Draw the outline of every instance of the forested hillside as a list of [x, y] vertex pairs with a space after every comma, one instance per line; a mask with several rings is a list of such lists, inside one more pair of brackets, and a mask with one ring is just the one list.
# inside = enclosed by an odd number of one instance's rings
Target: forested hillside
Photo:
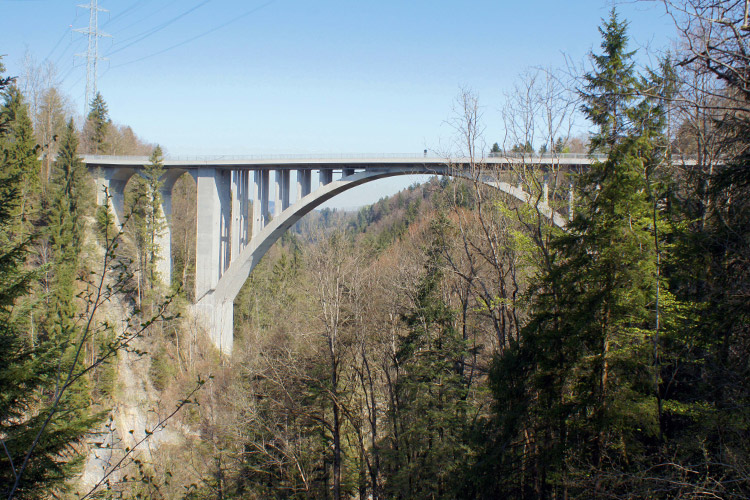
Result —
[[[680, 50], [640, 69], [628, 41], [628, 24], [613, 11], [600, 27], [601, 39], [580, 76], [537, 70], [522, 75], [502, 106], [506, 142], [485, 148], [478, 97], [462, 90], [452, 120], [458, 144], [449, 156], [472, 159], [458, 178], [435, 177], [356, 212], [314, 211], [283, 236], [253, 271], [235, 302], [235, 344], [231, 356], [217, 352], [189, 311], [195, 268], [195, 186], [187, 177], [174, 186], [172, 230], [173, 283], [164, 283], [156, 265], [165, 220], [159, 211], [164, 152], [112, 122], [103, 96], [97, 94], [84, 121], [78, 127], [54, 88], [28, 96], [0, 69], [0, 414], [0, 491], [6, 498], [377, 499], [750, 498], [750, 198], [747, 34], [742, 3], [694, 1], [666, 6], [692, 8], [673, 14], [681, 31]], [[79, 154], [150, 154], [144, 173], [128, 185], [122, 231], [108, 209], [94, 206], [93, 185]], [[567, 168], [558, 155], [583, 148], [600, 159], [586, 169]], [[490, 186], [494, 181], [521, 187], [529, 197], [523, 202]], [[515, 154], [509, 168], [497, 168], [483, 159], [507, 151]], [[577, 112], [592, 129], [586, 137], [571, 136]], [[546, 164], [532, 161], [542, 153], [553, 159]]]

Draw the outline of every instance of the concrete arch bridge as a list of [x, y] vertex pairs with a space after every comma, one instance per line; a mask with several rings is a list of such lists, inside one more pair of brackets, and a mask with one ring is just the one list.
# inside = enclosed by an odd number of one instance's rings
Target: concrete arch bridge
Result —
[[[252, 270], [276, 240], [303, 216], [326, 201], [351, 188], [380, 179], [401, 175], [420, 174], [471, 177], [479, 170], [470, 168], [477, 164], [465, 158], [449, 160], [418, 155], [399, 155], [365, 156], [348, 155], [339, 157], [316, 158], [288, 156], [270, 157], [227, 157], [165, 158], [162, 191], [162, 209], [169, 228], [171, 221], [172, 188], [179, 177], [187, 172], [195, 179], [197, 192], [196, 264], [194, 313], [207, 328], [214, 344], [225, 353], [231, 352], [233, 343], [233, 301]], [[129, 178], [141, 172], [149, 157], [82, 156], [97, 183], [97, 203], [102, 206], [108, 200], [118, 226], [123, 221], [125, 188]], [[547, 171], [553, 164], [564, 170], [589, 166], [593, 160], [587, 155], [531, 156], [530, 157], [496, 156], [482, 159], [481, 164], [490, 168], [494, 174], [507, 172], [509, 181], [512, 165], [534, 164]], [[547, 201], [547, 186], [545, 182], [542, 197], [533, 197], [521, 188], [492, 175], [480, 180], [525, 203], [537, 203], [542, 213], [559, 226], [565, 226], [565, 217], [550, 210]], [[161, 258], [158, 264], [159, 273], [167, 283], [171, 282], [171, 236], [168, 228], [160, 237]], [[293, 171], [296, 183], [292, 183]]]

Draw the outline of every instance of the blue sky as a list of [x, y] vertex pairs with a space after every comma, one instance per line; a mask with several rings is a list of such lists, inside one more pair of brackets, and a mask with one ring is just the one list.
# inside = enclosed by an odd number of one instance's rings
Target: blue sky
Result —
[[[557, 1], [422, 0], [382, 1], [332, 0], [99, 0], [99, 6], [110, 11], [100, 14], [100, 30], [113, 35], [100, 41], [100, 54], [110, 59], [100, 64], [98, 84], [115, 122], [128, 124], [145, 140], [161, 143], [170, 154], [413, 153], [440, 147], [453, 133], [445, 123], [460, 87], [472, 88], [484, 106], [487, 140], [491, 143], [503, 136], [499, 112], [503, 95], [520, 72], [531, 66], [563, 66], [563, 54], [581, 62], [589, 51], [598, 49], [600, 19], [607, 16], [613, 2], [597, 0]], [[85, 60], [73, 56], [86, 50], [85, 37], [70, 29], [88, 27], [88, 11], [75, 6], [90, 0], [0, 0], [0, 51], [9, 74], [20, 74], [22, 59], [27, 51], [39, 61], [49, 58], [65, 78], [61, 86], [82, 112], [85, 87]], [[668, 48], [673, 26], [656, 3], [618, 3], [618, 9], [631, 23], [632, 48]]]

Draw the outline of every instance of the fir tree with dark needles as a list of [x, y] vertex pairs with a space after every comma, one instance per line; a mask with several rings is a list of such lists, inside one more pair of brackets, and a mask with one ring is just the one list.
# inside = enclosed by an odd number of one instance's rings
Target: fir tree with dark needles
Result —
[[106, 144], [108, 129], [111, 123], [108, 113], [108, 108], [100, 92], [99, 91], [90, 103], [90, 110], [87, 119], [85, 128], [86, 132], [85, 138], [85, 142], [87, 146], [87, 152], [93, 154], [102, 154], [106, 153]]

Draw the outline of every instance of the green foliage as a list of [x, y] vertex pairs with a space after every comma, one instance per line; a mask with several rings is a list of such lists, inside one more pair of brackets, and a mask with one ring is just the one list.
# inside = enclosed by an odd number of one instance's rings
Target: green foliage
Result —
[[157, 144], [147, 164], [144, 168], [144, 176], [147, 188], [147, 201], [145, 227], [146, 236], [144, 249], [147, 256], [147, 273], [149, 277], [149, 283], [153, 286], [161, 280], [156, 270], [162, 250], [159, 245], [159, 239], [167, 229], [166, 221], [162, 209], [162, 196], [161, 192], [164, 182], [162, 178], [164, 173], [163, 160], [163, 154], [161, 148]]
[[[22, 234], [29, 232], [40, 216], [40, 184], [39, 179], [40, 163], [38, 159], [38, 149], [31, 120], [28, 114], [28, 108], [20, 91], [17, 86], [13, 85], [3, 91], [4, 103], [0, 111], [0, 122], [4, 123], [5, 130], [0, 139], [0, 147], [4, 151], [3, 171], [0, 175], [11, 177], [18, 176], [18, 185], [20, 202], [16, 209], [19, 215], [13, 219], [19, 224], [14, 230]], [[0, 176], [0, 182], [4, 181]]]
[[52, 195], [47, 232], [54, 261], [53, 270], [52, 298], [48, 317], [47, 330], [49, 339], [63, 339], [67, 342], [73, 341], [70, 337], [75, 330], [76, 309], [75, 298], [77, 294], [76, 281], [81, 263], [81, 253], [83, 240], [84, 218], [91, 208], [91, 192], [88, 173], [77, 153], [78, 139], [72, 119], [68, 124], [62, 139], [58, 158], [53, 175], [53, 185], [57, 188]]
[[403, 317], [409, 333], [400, 341], [396, 357], [400, 372], [395, 385], [394, 406], [389, 409], [394, 428], [382, 454], [386, 476], [384, 488], [388, 498], [454, 498], [461, 493], [461, 472], [471, 453], [468, 445], [470, 406], [468, 401], [469, 383], [463, 369], [468, 350], [466, 343], [455, 329], [454, 314], [447, 306], [441, 296], [440, 284], [442, 277], [439, 254], [443, 245], [440, 229], [436, 227], [431, 256], [417, 291], [415, 307]]
[[[621, 486], [617, 478], [610, 480], [605, 471], [629, 474], [639, 467], [635, 458], [661, 435], [653, 362], [654, 308], [657, 298], [657, 261], [654, 223], [660, 224], [648, 176], [663, 153], [663, 112], [658, 99], [637, 98], [639, 87], [632, 70], [631, 53], [626, 51], [626, 27], [613, 12], [601, 30], [603, 55], [593, 55], [594, 72], [587, 74], [582, 109], [597, 127], [591, 149], [609, 155], [603, 162], [597, 162], [578, 180], [580, 205], [564, 233], [553, 239], [554, 262], [542, 277], [532, 304], [532, 315], [519, 344], [498, 355], [492, 370], [492, 385], [497, 401], [497, 445], [507, 450], [496, 458], [505, 474], [520, 467], [530, 474], [511, 473], [499, 489], [519, 495], [550, 496], [606, 490], [614, 494]], [[521, 403], [507, 412], [511, 401]]]
[[170, 381], [172, 381], [177, 375], [177, 368], [175, 362], [170, 358], [164, 345], [161, 345], [151, 358], [151, 364], [149, 374], [155, 390], [161, 391], [165, 389]]
[[[286, 251], [281, 251], [275, 263], [269, 258], [264, 258], [256, 268], [241, 291], [236, 301], [238, 305], [235, 313], [242, 321], [251, 324], [258, 330], [264, 330], [268, 329], [277, 322], [279, 315], [292, 306], [297, 298], [293, 285], [299, 277], [301, 262], [299, 251], [290, 254]], [[241, 338], [242, 332], [238, 332]]]
[[111, 125], [111, 121], [108, 114], [108, 108], [100, 92], [99, 91], [90, 103], [90, 110], [87, 117], [86, 128], [87, 132], [86, 137], [86, 142], [88, 146], [87, 152], [94, 154], [105, 154], [107, 146], [106, 142], [108, 129]]
[[[14, 498], [43, 498], [52, 490], [64, 489], [64, 484], [81, 462], [81, 457], [74, 446], [85, 434], [93, 423], [85, 393], [71, 393], [62, 398], [54, 411], [58, 418], [53, 418], [57, 383], [69, 364], [67, 351], [73, 328], [74, 312], [68, 306], [72, 301], [73, 288], [69, 289], [68, 303], [58, 293], [69, 281], [62, 277], [68, 270], [57, 257], [65, 252], [56, 252], [54, 270], [56, 274], [54, 312], [45, 326], [49, 332], [32, 340], [28, 327], [16, 314], [14, 306], [28, 293], [31, 281], [37, 277], [37, 272], [26, 270], [25, 264], [31, 239], [28, 226], [22, 219], [27, 212], [21, 208], [28, 200], [29, 192], [24, 185], [29, 182], [29, 164], [37, 168], [36, 158], [28, 154], [25, 125], [19, 129], [17, 124], [26, 122], [21, 106], [10, 114], [16, 117], [3, 122], [0, 128], [0, 169], [4, 178], [0, 185], [0, 357], [3, 361], [0, 365], [0, 436], [4, 451], [0, 456], [0, 491], [7, 496], [16, 485]], [[17, 94], [11, 93], [11, 109], [22, 102]], [[54, 242], [59, 243], [61, 234], [58, 230]], [[5, 168], [9, 157], [13, 168]], [[56, 301], [59, 297], [63, 301], [58, 308]], [[33, 446], [33, 455], [28, 454]]]
[[626, 34], [628, 24], [619, 20], [614, 7], [609, 18], [599, 30], [602, 37], [601, 54], [592, 54], [591, 58], [594, 65], [594, 71], [584, 75], [585, 86], [582, 92], [584, 99], [581, 110], [597, 129], [591, 140], [592, 150], [606, 153], [631, 130], [631, 126], [639, 126], [632, 120], [635, 108], [631, 105], [638, 97], [632, 57], [636, 51], [626, 52], [628, 38]]
[[92, 154], [106, 154], [108, 145], [107, 142], [107, 133], [112, 125], [112, 121], [109, 117], [109, 111], [102, 95], [101, 92], [97, 92], [89, 105], [89, 113], [86, 117], [86, 123], [84, 126], [84, 143], [86, 148], [86, 152]]
[[132, 238], [135, 247], [134, 251], [135, 255], [133, 259], [138, 265], [137, 281], [138, 303], [143, 307], [145, 302], [149, 303], [154, 300], [158, 299], [163, 278], [158, 274], [157, 269], [161, 256], [160, 238], [167, 228], [162, 206], [162, 189], [164, 182], [163, 176], [164, 172], [162, 149], [156, 145], [147, 165], [145, 165], [140, 176], [134, 176], [126, 191], [125, 205], [130, 215], [128, 231]]
[[534, 153], [534, 149], [532, 144], [530, 143], [532, 142], [527, 141], [527, 142], [523, 144], [519, 143], [520, 144], [515, 144], [511, 149], [512, 154], [513, 153]]

